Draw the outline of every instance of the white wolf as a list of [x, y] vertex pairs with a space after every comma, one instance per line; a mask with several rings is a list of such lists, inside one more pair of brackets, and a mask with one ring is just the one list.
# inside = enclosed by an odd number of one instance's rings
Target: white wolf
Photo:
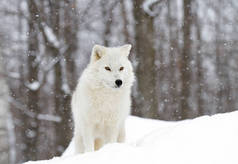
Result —
[[125, 138], [125, 120], [130, 111], [131, 101], [130, 95], [132, 86], [134, 79], [134, 75], [131, 63], [128, 59], [131, 47], [131, 45], [126, 45], [119, 47], [106, 47], [98, 45], [94, 45], [91, 56], [91, 61], [80, 77], [76, 90], [73, 95], [72, 100], [72, 110], [74, 122], [74, 137], [75, 153], [82, 153], [97, 150], [107, 143], [119, 142], [123, 142]]

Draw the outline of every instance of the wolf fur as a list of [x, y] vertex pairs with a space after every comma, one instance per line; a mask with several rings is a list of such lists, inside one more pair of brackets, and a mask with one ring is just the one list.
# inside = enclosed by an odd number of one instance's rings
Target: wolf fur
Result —
[[134, 79], [133, 69], [131, 63], [128, 59], [131, 47], [131, 45], [126, 45], [119, 47], [107, 47], [96, 45], [93, 48], [90, 62], [87, 67], [83, 72], [79, 80], [75, 91], [73, 94], [71, 105], [72, 105], [72, 111], [74, 122], [74, 133], [75, 153], [81, 153], [88, 152], [100, 149], [104, 145], [108, 143], [121, 142], [125, 141], [125, 118], [130, 114], [131, 99], [130, 97], [131, 89]]

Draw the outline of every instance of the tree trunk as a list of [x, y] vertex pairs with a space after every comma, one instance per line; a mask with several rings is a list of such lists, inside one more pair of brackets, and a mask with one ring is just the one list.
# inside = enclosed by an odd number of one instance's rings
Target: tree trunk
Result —
[[191, 22], [192, 18], [191, 11], [192, 0], [183, 0], [183, 49], [181, 61], [181, 77], [182, 83], [180, 103], [181, 107], [180, 108], [180, 114], [178, 117], [179, 120], [188, 118], [188, 112], [190, 109], [189, 101], [190, 87], [190, 74], [191, 70], [190, 65], [191, 41], [190, 36], [191, 38]]
[[176, 33], [176, 20], [173, 18], [172, 13], [174, 12], [171, 1], [167, 1], [168, 14], [167, 19], [168, 19], [169, 33], [169, 44], [170, 46], [168, 52], [169, 50], [169, 73], [170, 71], [169, 78], [169, 105], [167, 109], [167, 110], [169, 113], [169, 120], [173, 120], [176, 119], [177, 111], [178, 113], [177, 107], [178, 109], [177, 103], [178, 105], [177, 98], [178, 94], [177, 92], [176, 73], [176, 53], [178, 53], [178, 43]]
[[136, 69], [138, 95], [137, 96], [135, 108], [133, 114], [141, 113], [143, 117], [156, 118], [158, 117], [158, 98], [156, 92], [156, 78], [157, 76], [155, 62], [154, 35], [154, 18], [146, 13], [144, 11], [142, 7], [144, 0], [136, 0], [138, 1], [133, 1], [134, 5], [133, 11], [135, 20], [135, 50], [137, 57], [138, 65]]
[[[76, 12], [76, 0], [65, 0], [63, 3], [59, 1], [53, 1], [50, 6], [51, 6], [51, 13], [52, 11], [51, 19], [55, 21], [50, 21], [50, 25], [54, 32], [58, 40], [64, 40], [64, 45], [66, 49], [62, 54], [61, 47], [58, 48], [54, 47], [48, 47], [51, 53], [52, 57], [56, 58], [57, 57], [59, 61], [55, 64], [54, 69], [54, 95], [55, 113], [61, 117], [61, 122], [56, 124], [55, 131], [56, 139], [55, 141], [56, 155], [61, 155], [63, 151], [67, 148], [72, 136], [72, 123], [70, 106], [71, 96], [71, 92], [74, 88], [77, 82], [75, 72], [76, 74], [75, 68], [74, 55], [77, 48], [77, 34], [78, 24]], [[62, 65], [65, 60], [65, 67]], [[64, 26], [60, 25], [64, 24]]]
[[76, 0], [65, 0], [64, 13], [64, 35], [65, 45], [66, 43], [68, 47], [64, 54], [65, 59], [66, 63], [66, 69], [67, 83], [71, 92], [74, 90], [77, 82], [77, 78], [75, 60], [76, 51], [78, 50], [78, 44], [77, 35], [79, 22], [77, 12]]
[[[3, 69], [1, 51], [0, 54], [0, 87], [1, 85], [0, 94], [0, 139], [0, 157], [1, 163], [11, 163], [12, 161], [10, 157], [11, 153], [10, 154], [11, 148], [11, 144], [9, 138], [10, 138], [12, 134], [8, 133], [9, 132], [7, 122], [9, 122], [10, 117], [9, 110], [8, 98], [9, 94], [8, 92], [8, 88], [5, 77], [2, 76], [1, 73], [4, 72]], [[12, 123], [12, 120], [11, 121]]]
[[121, 12], [123, 20], [123, 32], [125, 39], [124, 38], [126, 44], [130, 43], [130, 37], [128, 29], [128, 24], [129, 24], [127, 16], [126, 5], [125, 0], [120, 0], [121, 4]]
[[[201, 116], [205, 114], [206, 114], [204, 107], [204, 102], [202, 94], [203, 92], [203, 84], [204, 86], [203, 73], [204, 71], [202, 65], [203, 60], [202, 55], [201, 48], [202, 50], [202, 43], [201, 32], [201, 28], [198, 15], [198, 9], [197, 10], [195, 14], [194, 12], [195, 16], [194, 22], [196, 26], [197, 46], [196, 49], [197, 54], [196, 52], [197, 58], [196, 56], [197, 68], [197, 75], [196, 73], [197, 81], [197, 112], [197, 116]], [[198, 6], [196, 7], [198, 8]]]
[[105, 26], [104, 25], [103, 37], [102, 35], [103, 39], [103, 42], [104, 46], [109, 46], [110, 37], [112, 21], [113, 20], [112, 16], [113, 18], [113, 10], [116, 4], [116, 2], [117, 1], [109, 3], [111, 2], [107, 0], [101, 0], [100, 3], [102, 10], [103, 21]]
[[55, 64], [54, 73], [55, 79], [54, 83], [55, 107], [56, 114], [61, 117], [61, 121], [60, 123], [56, 123], [56, 133], [55, 131], [56, 139], [55, 145], [56, 147], [56, 155], [61, 155], [62, 153], [66, 148], [67, 147], [72, 135], [71, 134], [70, 122], [71, 118], [70, 111], [70, 98], [68, 94], [63, 91], [63, 79], [62, 70], [61, 61], [60, 61]]
[[[29, 12], [28, 29], [29, 33], [28, 42], [27, 66], [28, 73], [27, 76], [27, 82], [29, 86], [38, 83], [38, 64], [36, 60], [37, 56], [39, 52], [38, 41], [38, 29], [36, 23], [36, 19], [37, 19], [36, 15], [38, 14], [36, 9], [31, 0], [28, 0], [28, 8]], [[38, 135], [39, 123], [35, 116], [33, 117], [27, 117], [24, 121], [24, 135], [26, 147], [23, 152], [24, 152], [24, 155], [27, 160], [37, 160], [37, 148], [36, 150]], [[38, 99], [39, 95], [39, 91], [37, 88], [33, 88], [29, 87], [26, 94], [27, 107], [29, 111], [35, 113], [39, 113]]]

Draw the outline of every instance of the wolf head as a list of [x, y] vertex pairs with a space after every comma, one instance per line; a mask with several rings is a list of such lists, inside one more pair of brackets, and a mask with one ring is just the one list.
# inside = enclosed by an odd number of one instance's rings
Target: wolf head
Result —
[[128, 59], [129, 54], [131, 49], [131, 45], [128, 44], [120, 47], [106, 47], [98, 45], [94, 45], [91, 56], [91, 60], [89, 66], [90, 73], [91, 77], [90, 79], [92, 84], [93, 82], [95, 87], [104, 87], [113, 89], [117, 89], [117, 90], [129, 87], [131, 87], [134, 80], [134, 76], [133, 69], [131, 63]]

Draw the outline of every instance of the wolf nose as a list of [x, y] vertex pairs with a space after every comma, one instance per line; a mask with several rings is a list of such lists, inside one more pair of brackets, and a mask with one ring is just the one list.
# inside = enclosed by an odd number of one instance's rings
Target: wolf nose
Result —
[[116, 87], [120, 87], [122, 84], [122, 80], [118, 79], [115, 81], [115, 84], [118, 86]]

